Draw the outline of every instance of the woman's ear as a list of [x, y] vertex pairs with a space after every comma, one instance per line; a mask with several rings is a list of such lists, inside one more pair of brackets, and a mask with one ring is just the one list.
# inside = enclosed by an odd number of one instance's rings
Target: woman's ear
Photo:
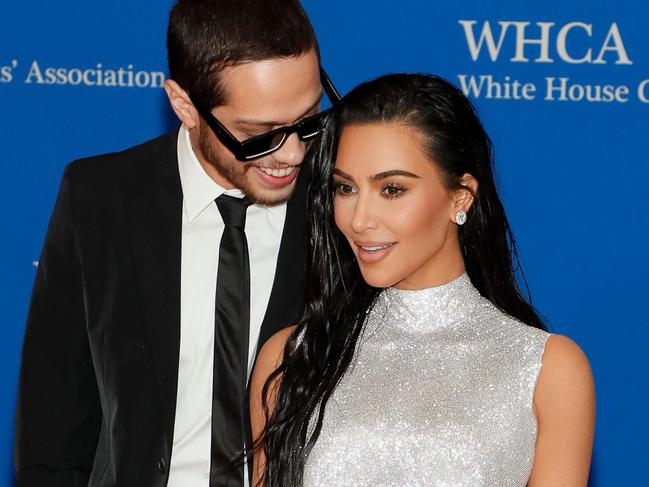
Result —
[[465, 216], [471, 207], [478, 190], [478, 182], [471, 174], [465, 173], [460, 180], [460, 188], [455, 189], [453, 192], [454, 201], [450, 217], [452, 221], [456, 222], [458, 212], [463, 212]]
[[186, 91], [179, 86], [174, 80], [166, 80], [164, 86], [164, 88], [168, 97], [171, 107], [177, 116], [186, 128], [190, 130], [199, 125], [199, 116], [197, 111], [190, 99]]

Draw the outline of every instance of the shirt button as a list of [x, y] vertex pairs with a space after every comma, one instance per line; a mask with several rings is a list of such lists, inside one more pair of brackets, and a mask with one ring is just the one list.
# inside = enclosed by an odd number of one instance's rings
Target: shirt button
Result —
[[163, 474], [166, 473], [166, 462], [164, 458], [160, 458], [157, 465], [158, 470]]

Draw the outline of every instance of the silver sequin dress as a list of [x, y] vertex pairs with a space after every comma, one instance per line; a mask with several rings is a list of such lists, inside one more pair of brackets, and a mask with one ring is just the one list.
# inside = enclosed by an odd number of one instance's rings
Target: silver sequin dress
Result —
[[322, 431], [307, 459], [304, 474], [304, 487], [354, 486], [521, 487], [526, 485], [533, 464], [537, 424], [532, 408], [533, 394], [548, 333], [526, 325], [500, 312], [473, 287], [467, 275], [463, 274], [452, 282], [435, 288], [413, 291], [390, 288], [382, 292], [368, 318], [353, 362], [326, 406]]

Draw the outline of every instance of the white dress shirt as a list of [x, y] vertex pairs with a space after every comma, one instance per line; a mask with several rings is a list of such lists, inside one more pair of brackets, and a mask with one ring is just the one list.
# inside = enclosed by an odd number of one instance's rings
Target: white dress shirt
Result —
[[[184, 126], [180, 128], [178, 139], [178, 160], [183, 196], [181, 275], [181, 297], [180, 350], [177, 397], [174, 433], [168, 487], [209, 487], [211, 436], [215, 300], [220, 241], [225, 226], [214, 200], [223, 193], [237, 197], [244, 196], [239, 190], [226, 190], [209, 177], [200, 164], [192, 148], [189, 133]], [[252, 205], [247, 209], [245, 229], [248, 244], [250, 263], [250, 322], [248, 371], [250, 375], [262, 323], [270, 297], [286, 214], [286, 205], [271, 207]]]

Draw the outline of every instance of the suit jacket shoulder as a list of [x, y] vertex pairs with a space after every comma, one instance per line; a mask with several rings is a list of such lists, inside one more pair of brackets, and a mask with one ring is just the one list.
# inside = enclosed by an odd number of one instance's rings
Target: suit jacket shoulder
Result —
[[159, 181], [161, 177], [166, 178], [177, 176], [177, 143], [178, 129], [122, 151], [104, 154], [76, 160], [68, 164], [66, 171], [67, 177], [74, 182], [76, 187], [84, 187], [95, 196], [109, 194], [132, 185], [142, 188]]

